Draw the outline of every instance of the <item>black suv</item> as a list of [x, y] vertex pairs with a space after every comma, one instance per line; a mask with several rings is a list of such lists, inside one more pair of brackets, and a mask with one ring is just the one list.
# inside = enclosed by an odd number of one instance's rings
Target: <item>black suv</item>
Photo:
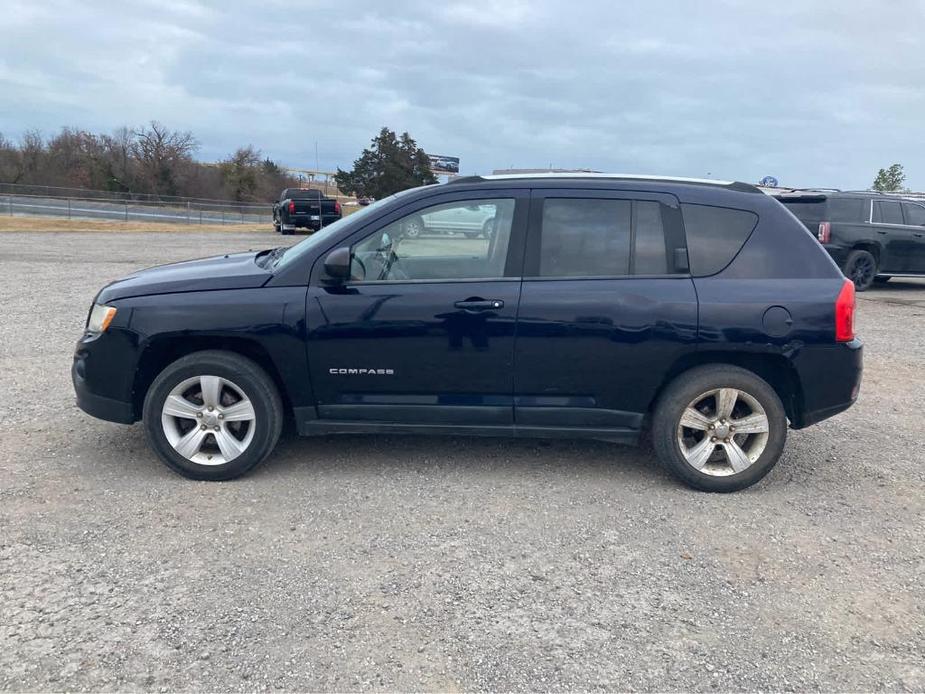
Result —
[[820, 241], [848, 278], [852, 279], [858, 291], [865, 291], [875, 282], [884, 282], [893, 276], [925, 276], [925, 202], [900, 198], [894, 195], [865, 192], [818, 191], [805, 190], [781, 194], [776, 196]]
[[[701, 490], [730, 491], [752, 485], [771, 469], [782, 452], [788, 427], [803, 428], [847, 409], [859, 395], [862, 349], [853, 329], [854, 289], [810, 233], [774, 199], [743, 183], [579, 174], [575, 175], [470, 177], [395, 194], [336, 222], [293, 247], [189, 261], [138, 272], [105, 287], [95, 298], [71, 369], [79, 406], [96, 417], [124, 423], [142, 420], [150, 444], [167, 465], [190, 478], [218, 480], [240, 476], [268, 457], [288, 417], [302, 435], [389, 433], [588, 438], [630, 443], [650, 435], [657, 455], [680, 479]], [[482, 238], [407, 236], [407, 220], [476, 206], [487, 213], [492, 228]]]

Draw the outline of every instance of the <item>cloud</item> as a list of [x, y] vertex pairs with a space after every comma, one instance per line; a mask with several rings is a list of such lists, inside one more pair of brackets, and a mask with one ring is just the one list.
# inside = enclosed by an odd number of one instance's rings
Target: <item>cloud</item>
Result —
[[925, 97], [925, 54], [919, 48], [925, 3], [913, 1], [832, 3], [783, 0], [771, 4], [732, 0], [704, 4], [664, 0], [650, 3], [481, 1], [235, 2], [137, 0], [122, 3], [7, 0], [0, 23], [0, 131], [12, 138], [36, 126], [49, 134], [66, 125], [103, 131], [156, 119], [174, 128], [192, 130], [202, 144], [201, 157], [214, 160], [249, 142], [286, 165], [314, 166], [316, 141], [322, 168], [347, 167], [382, 125], [409, 132], [430, 152], [461, 156], [463, 172], [488, 172], [495, 168], [554, 166], [757, 180], [768, 173], [791, 185], [867, 186], [880, 166], [903, 162], [912, 187], [925, 190], [925, 139], [919, 134]]

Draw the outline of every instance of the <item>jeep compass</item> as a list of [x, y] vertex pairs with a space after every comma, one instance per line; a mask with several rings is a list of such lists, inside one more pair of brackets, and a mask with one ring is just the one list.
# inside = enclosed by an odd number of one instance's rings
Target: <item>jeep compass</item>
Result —
[[[763, 478], [779, 460], [789, 428], [804, 428], [847, 409], [858, 398], [863, 348], [854, 333], [854, 288], [810, 232], [777, 200], [742, 182], [583, 174], [468, 177], [394, 194], [332, 224], [292, 247], [195, 260], [144, 270], [105, 286], [94, 299], [71, 371], [80, 408], [97, 417], [126, 424], [142, 421], [150, 446], [170, 468], [192, 479], [226, 480], [246, 473], [270, 454], [288, 417], [302, 435], [385, 433], [584, 438], [631, 443], [650, 437], [657, 457], [681, 480], [697, 489], [724, 492], [745, 488]], [[476, 210], [486, 228], [474, 238], [451, 233], [419, 233]]]

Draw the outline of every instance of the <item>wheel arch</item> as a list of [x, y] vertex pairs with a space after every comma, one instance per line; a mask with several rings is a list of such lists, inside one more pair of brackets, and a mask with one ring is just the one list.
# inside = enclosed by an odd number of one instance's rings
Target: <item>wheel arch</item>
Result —
[[140, 419], [146, 394], [157, 375], [166, 367], [178, 359], [193, 353], [208, 350], [218, 350], [233, 353], [250, 359], [259, 365], [273, 381], [283, 403], [285, 416], [291, 416], [292, 406], [283, 380], [276, 365], [267, 350], [256, 341], [241, 337], [213, 336], [188, 336], [184, 335], [155, 338], [149, 342], [140, 356], [134, 377], [132, 393], [132, 405], [136, 418]]
[[802, 386], [798, 374], [789, 361], [783, 355], [747, 352], [731, 352], [719, 350], [708, 350], [682, 356], [668, 370], [649, 404], [647, 412], [647, 419], [651, 419], [652, 414], [664, 390], [680, 375], [696, 367], [711, 365], [730, 365], [745, 369], [766, 381], [774, 390], [778, 396], [791, 423], [799, 424], [802, 420], [803, 406]]
[[863, 240], [865, 241], [860, 241], [852, 245], [851, 251], [862, 250], [869, 252], [874, 257], [879, 269], [882, 253], [881, 245], [873, 240]]

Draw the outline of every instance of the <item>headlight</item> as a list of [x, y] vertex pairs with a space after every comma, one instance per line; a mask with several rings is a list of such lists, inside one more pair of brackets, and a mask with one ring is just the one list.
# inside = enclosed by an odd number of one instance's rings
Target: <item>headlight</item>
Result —
[[87, 332], [97, 333], [101, 333], [106, 331], [116, 314], [116, 308], [104, 305], [94, 304], [89, 316], [87, 327]]

